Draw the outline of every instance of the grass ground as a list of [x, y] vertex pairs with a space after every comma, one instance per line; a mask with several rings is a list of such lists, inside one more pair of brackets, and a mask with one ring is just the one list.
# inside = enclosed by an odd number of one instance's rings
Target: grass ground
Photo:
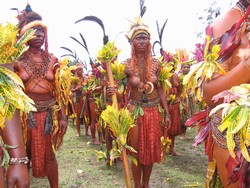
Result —
[[[82, 136], [76, 138], [76, 129], [71, 123], [64, 138], [64, 142], [60, 149], [57, 152], [57, 156], [59, 167], [59, 188], [126, 188], [126, 183], [124, 177], [122, 161], [108, 168], [105, 161], [97, 161], [96, 151], [105, 150], [105, 145], [94, 145], [90, 144], [91, 137]], [[154, 166], [150, 181], [151, 188], [179, 188], [190, 187], [205, 188], [205, 176], [207, 159], [203, 151], [203, 145], [196, 148], [192, 147], [193, 139], [197, 132], [196, 128], [188, 130], [186, 136], [192, 139], [186, 140], [182, 140], [177, 136], [175, 146], [177, 152], [182, 156], [167, 156], [165, 163], [155, 164]], [[39, 179], [31, 178], [31, 188], [48, 188], [50, 187], [47, 179]]]

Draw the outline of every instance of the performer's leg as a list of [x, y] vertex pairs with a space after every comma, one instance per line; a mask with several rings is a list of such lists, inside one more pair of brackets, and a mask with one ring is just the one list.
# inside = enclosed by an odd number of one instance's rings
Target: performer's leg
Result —
[[54, 154], [53, 154], [51, 158], [50, 165], [49, 173], [48, 178], [50, 185], [51, 188], [58, 188], [58, 164]]
[[143, 188], [149, 188], [149, 182], [151, 173], [153, 168], [153, 164], [151, 165], [144, 165], [143, 168], [143, 175], [142, 184]]

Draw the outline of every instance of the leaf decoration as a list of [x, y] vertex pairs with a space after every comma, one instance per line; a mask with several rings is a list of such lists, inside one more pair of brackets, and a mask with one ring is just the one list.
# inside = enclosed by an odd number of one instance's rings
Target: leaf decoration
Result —
[[109, 42], [105, 45], [98, 51], [97, 58], [100, 62], [110, 62], [114, 60], [118, 55], [121, 51], [122, 50], [117, 49], [114, 42]]
[[[23, 91], [24, 87], [22, 80], [14, 72], [3, 66], [0, 66], [0, 94], [1, 92], [0, 99], [0, 128], [4, 127], [5, 118], [11, 119], [16, 109], [20, 109], [22, 113], [23, 112], [36, 111], [36, 109], [34, 106], [34, 101], [29, 98]], [[26, 42], [31, 39], [35, 31], [31, 29], [26, 32], [21, 38], [17, 40], [18, 28], [14, 24], [8, 23], [5, 25], [0, 24], [0, 64], [13, 63], [22, 53], [28, 49]]]
[[30, 40], [35, 32], [35, 30], [31, 29], [26, 32], [21, 38], [17, 40], [18, 28], [14, 24], [8, 23], [5, 25], [0, 24], [0, 64], [12, 63], [13, 62], [25, 51], [29, 48], [26, 45], [27, 41]]
[[189, 126], [187, 127], [194, 125], [192, 124], [197, 124], [201, 121], [207, 118], [208, 111], [206, 110], [202, 110], [198, 112], [193, 115], [189, 118], [187, 120], [185, 123], [185, 126]]
[[[132, 148], [127, 146], [127, 136], [128, 132], [131, 128], [135, 126], [134, 124], [134, 120], [130, 114], [130, 113], [127, 108], [118, 110], [118, 108], [116, 108], [110, 105], [109, 104], [103, 112], [102, 110], [101, 117], [104, 121], [106, 125], [113, 133], [115, 137], [116, 138], [114, 142], [116, 146], [113, 147], [110, 154], [114, 156], [113, 157], [117, 155], [118, 150], [121, 151], [122, 149], [122, 147], [130, 148], [130, 151], [137, 152]], [[121, 156], [121, 152], [119, 152], [120, 154]]]
[[162, 62], [162, 69], [161, 67], [160, 73], [158, 77], [159, 83], [161, 83], [163, 86], [163, 88], [165, 92], [170, 88], [172, 87], [171, 82], [169, 80], [173, 74], [172, 72], [173, 68], [173, 66], [172, 65], [168, 63]]
[[118, 60], [115, 60], [117, 61], [113, 61], [115, 62], [111, 64], [111, 67], [114, 79], [119, 83], [120, 82], [124, 79], [126, 78], [125, 69], [125, 65], [118, 62]]
[[210, 42], [210, 36], [206, 35], [206, 45], [204, 51], [204, 61], [202, 61], [195, 63], [191, 65], [190, 70], [188, 74], [184, 76], [183, 81], [183, 85], [185, 85], [186, 89], [191, 91], [191, 94], [196, 94], [196, 98], [200, 101], [202, 101], [202, 92], [201, 87], [203, 83], [207, 80], [212, 78], [212, 75], [216, 72], [217, 72], [222, 75], [225, 75], [226, 73], [222, 68], [217, 61], [219, 54], [220, 50], [220, 46], [218, 45], [213, 46], [211, 51], [209, 54], [209, 50], [208, 50]]
[[250, 159], [249, 154], [247, 149], [250, 145], [250, 84], [243, 84], [241, 85], [232, 87], [230, 90], [222, 92], [213, 97], [214, 100], [218, 100], [224, 97], [224, 103], [219, 104], [217, 107], [211, 110], [210, 115], [216, 113], [219, 109], [223, 109], [222, 121], [218, 128], [221, 131], [226, 131], [226, 139], [229, 152], [232, 157], [236, 156], [234, 152], [236, 145], [234, 139], [236, 135], [240, 138], [240, 150], [244, 158], [250, 163]]
[[[71, 95], [71, 84], [73, 79], [73, 75], [71, 71], [74, 68], [72, 67], [68, 67], [69, 60], [67, 59], [69, 58], [64, 58], [60, 60], [56, 66], [59, 65], [59, 66], [56, 70], [55, 78], [56, 94], [57, 92], [56, 99], [59, 105], [59, 108], [61, 108], [62, 104], [68, 106], [70, 102], [72, 102], [70, 97]], [[68, 109], [66, 106], [65, 110], [66, 110], [66, 115], [68, 115]]]

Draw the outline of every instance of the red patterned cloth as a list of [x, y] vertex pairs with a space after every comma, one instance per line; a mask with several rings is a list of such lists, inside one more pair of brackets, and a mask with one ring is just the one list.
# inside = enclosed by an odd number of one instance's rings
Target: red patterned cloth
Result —
[[34, 177], [44, 177], [48, 175], [49, 173], [49, 167], [51, 156], [52, 158], [54, 154], [52, 148], [52, 136], [53, 135], [49, 134], [44, 135], [44, 123], [47, 115], [47, 111], [44, 111], [40, 112], [34, 112], [34, 117], [36, 121], [36, 127], [30, 128], [29, 123], [28, 121], [27, 123], [28, 127], [27, 142], [28, 153], [29, 153], [32, 164], [32, 173]]
[[139, 156], [139, 160], [142, 164], [146, 165], [150, 165], [156, 162], [160, 163], [161, 159], [161, 143], [160, 139], [162, 135], [162, 125], [161, 127], [162, 116], [160, 112], [158, 110], [158, 106], [150, 108], [144, 108], [143, 106], [144, 115], [138, 117], [137, 122], [139, 126], [139, 150], [138, 152]]
[[172, 136], [176, 136], [181, 134], [182, 132], [183, 134], [183, 130], [181, 126], [181, 121], [180, 108], [180, 104], [179, 102], [175, 102], [169, 105], [169, 112], [171, 120], [171, 126], [169, 130], [168, 131], [168, 135]]

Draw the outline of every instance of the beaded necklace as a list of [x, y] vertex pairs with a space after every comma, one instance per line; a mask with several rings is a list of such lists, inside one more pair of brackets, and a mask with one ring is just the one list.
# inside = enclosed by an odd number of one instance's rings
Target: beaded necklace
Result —
[[26, 53], [26, 57], [27, 63], [26, 69], [35, 77], [39, 77], [44, 78], [48, 70], [48, 60], [42, 53], [42, 59], [40, 61], [36, 60], [32, 57], [32, 54], [28, 53]]
[[[138, 70], [141, 82], [144, 84], [148, 83], [147, 82], [147, 76], [146, 78], [147, 72], [147, 67], [143, 61], [139, 61], [139, 65], [138, 69], [140, 70]], [[148, 99], [147, 99], [145, 90], [143, 90], [142, 93], [141, 100], [143, 103], [147, 103], [148, 101]]]

